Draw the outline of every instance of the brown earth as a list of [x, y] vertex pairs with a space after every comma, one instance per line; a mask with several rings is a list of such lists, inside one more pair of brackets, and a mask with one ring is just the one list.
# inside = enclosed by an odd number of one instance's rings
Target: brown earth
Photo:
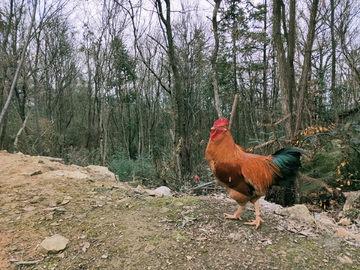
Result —
[[[358, 236], [358, 228], [353, 224], [348, 228], [337, 229], [333, 226], [326, 226], [318, 223], [308, 224], [291, 217], [285, 217], [274, 214], [274, 210], [277, 206], [262, 201], [261, 214], [265, 222], [257, 229], [242, 224], [254, 217], [253, 208], [249, 207], [242, 212], [242, 221], [226, 220], [222, 217], [224, 212], [234, 212], [237, 208], [237, 204], [221, 194], [208, 197], [182, 196], [157, 198], [150, 196], [142, 187], [134, 188], [129, 183], [116, 182], [113, 175], [96, 166], [90, 167], [67, 166], [54, 159], [43, 157], [33, 157], [20, 154], [13, 155], [1, 150], [0, 155], [0, 269], [321, 269], [360, 269], [360, 248]], [[39, 252], [39, 245], [45, 238], [58, 233], [70, 240], [65, 250], [57, 254], [45, 255]]]

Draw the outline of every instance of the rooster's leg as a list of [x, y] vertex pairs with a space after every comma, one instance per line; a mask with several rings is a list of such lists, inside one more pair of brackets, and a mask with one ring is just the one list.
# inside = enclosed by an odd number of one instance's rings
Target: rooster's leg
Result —
[[229, 215], [231, 214], [224, 213], [226, 219], [237, 219], [241, 220], [240, 214], [242, 210], [245, 207], [240, 205], [238, 209], [234, 215]]
[[259, 227], [261, 222], [265, 222], [264, 221], [260, 216], [259, 205], [259, 200], [258, 200], [253, 204], [255, 205], [255, 209], [256, 219], [254, 220], [250, 223], [245, 223], [243, 224], [250, 225], [255, 225], [257, 230], [258, 226]]

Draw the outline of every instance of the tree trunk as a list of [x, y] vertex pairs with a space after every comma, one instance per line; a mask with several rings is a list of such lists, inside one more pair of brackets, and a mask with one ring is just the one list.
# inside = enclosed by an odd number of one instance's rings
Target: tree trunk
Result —
[[220, 104], [218, 88], [217, 73], [217, 57], [219, 46], [218, 24], [217, 19], [217, 14], [222, 0], [214, 0], [215, 2], [215, 6], [213, 12], [212, 22], [213, 28], [214, 38], [215, 42], [214, 49], [211, 56], [212, 74], [212, 78], [214, 93], [215, 105], [218, 115], [219, 118], [223, 118]]
[[334, 13], [335, 8], [334, 1], [336, 0], [331, 0], [331, 22], [330, 20], [331, 36], [332, 55], [331, 74], [331, 92], [334, 109], [335, 117], [335, 122], [339, 122], [339, 110], [338, 99], [336, 90], [335, 86], [336, 78], [336, 46], [334, 28]]
[[[269, 116], [268, 113], [268, 105], [267, 84], [267, 42], [265, 41], [263, 45], [263, 119], [263, 123], [268, 123]], [[266, 36], [267, 26], [267, 0], [265, 0], [264, 6], [265, 4], [264, 24], [264, 26], [263, 31]], [[267, 139], [266, 132], [267, 134], [267, 128], [265, 125], [263, 128], [263, 140], [266, 141]]]
[[[294, 84], [294, 70], [293, 66], [295, 42], [295, 0], [290, 0], [290, 10], [289, 33], [287, 36], [287, 29], [284, 27], [285, 37], [288, 41], [288, 57], [286, 57], [284, 45], [282, 40], [281, 29], [281, 18], [286, 19], [282, 15], [282, 8], [284, 13], [285, 8], [282, 0], [273, 0], [273, 36], [275, 45], [277, 52], [277, 57], [279, 66], [280, 86], [281, 90], [282, 108], [283, 117], [285, 117], [292, 114], [292, 96]], [[292, 121], [290, 116], [285, 122], [285, 129], [286, 139], [291, 139], [293, 134]]]
[[92, 98], [92, 72], [90, 64], [90, 53], [88, 48], [88, 50], [86, 53], [86, 59], [88, 71], [87, 91], [88, 108], [87, 119], [87, 138], [86, 147], [89, 151], [90, 153], [92, 146]]
[[142, 156], [143, 155], [144, 147], [144, 134], [143, 129], [142, 110], [140, 96], [138, 86], [137, 88], [136, 84], [134, 79], [133, 84], [135, 90], [136, 100], [136, 105], [138, 113], [137, 112], [138, 124], [138, 157]]
[[157, 7], [159, 16], [161, 20], [165, 27], [166, 35], [168, 43], [168, 53], [170, 65], [173, 73], [174, 79], [174, 84], [175, 100], [177, 108], [176, 123], [177, 122], [175, 136], [177, 142], [181, 140], [180, 151], [180, 161], [182, 166], [182, 170], [191, 171], [191, 160], [190, 149], [188, 149], [189, 141], [188, 135], [186, 132], [185, 120], [184, 101], [183, 91], [176, 56], [175, 49], [172, 32], [170, 17], [170, 0], [165, 0], [166, 6], [166, 17], [165, 17], [162, 9], [161, 0], [156, 0]]
[[15, 155], [18, 151], [18, 139], [22, 132], [25, 128], [28, 117], [29, 118], [31, 110], [30, 111], [30, 107], [28, 111], [28, 112], [25, 118], [21, 127], [16, 135], [13, 146], [14, 146], [14, 153]]
[[310, 19], [308, 31], [307, 41], [305, 45], [305, 50], [304, 63], [300, 83], [300, 91], [297, 110], [297, 117], [296, 122], [295, 133], [301, 129], [301, 123], [302, 117], [303, 107], [305, 96], [307, 89], [308, 74], [311, 68], [311, 60], [312, 50], [315, 34], [316, 18], [318, 7], [319, 0], [313, 0], [311, 8]]
[[33, 12], [31, 22], [26, 36], [24, 45], [20, 61], [17, 67], [15, 74], [9, 93], [7, 100], [2, 111], [0, 115], [0, 126], [9, 105], [16, 86], [20, 71], [21, 68], [24, 61], [24, 60], [28, 45], [30, 41], [32, 28], [34, 24], [36, 11], [38, 2], [39, 1], [35, 0], [35, 2], [33, 8]]

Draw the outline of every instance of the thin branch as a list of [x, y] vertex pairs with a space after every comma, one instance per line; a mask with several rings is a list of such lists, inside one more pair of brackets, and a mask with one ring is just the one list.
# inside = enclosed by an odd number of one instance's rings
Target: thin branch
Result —
[[135, 18], [134, 11], [131, 1], [129, 1], [131, 11], [127, 9], [122, 5], [121, 5], [128, 14], [130, 15], [133, 27], [133, 32], [135, 40], [135, 45], [140, 55], [142, 61], [151, 73], [157, 80], [163, 89], [170, 95], [172, 94], [172, 93], [169, 87], [165, 85], [160, 77], [151, 67], [149, 63], [148, 64], [138, 43], [137, 27], [136, 29], [135, 21], [134, 16]]
[[212, 185], [216, 183], [218, 181], [214, 180], [211, 182], [209, 182], [196, 187], [191, 188], [187, 190], [188, 192], [191, 191], [204, 188], [205, 187], [211, 186]]
[[233, 104], [230, 118], [229, 128], [231, 131], [231, 127], [234, 119], [235, 112], [236, 114], [236, 109], [239, 98], [239, 94], [236, 94], [234, 100]]
[[279, 124], [285, 120], [290, 117], [291, 114], [290, 114], [286, 116], [275, 123], [270, 124], [260, 123], [258, 121], [257, 125], [271, 127], [275, 126]]
[[298, 175], [307, 181], [310, 182], [314, 182], [322, 186], [327, 189], [327, 191], [333, 194], [334, 190], [328, 185], [325, 183], [320, 179], [313, 178], [299, 172]]
[[148, 34], [147, 35], [148, 37], [159, 45], [164, 51], [168, 53], [168, 51], [166, 47], [153, 37]]
[[39, 263], [41, 260], [31, 261], [22, 261], [13, 260], [9, 261], [17, 265], [31, 265]]

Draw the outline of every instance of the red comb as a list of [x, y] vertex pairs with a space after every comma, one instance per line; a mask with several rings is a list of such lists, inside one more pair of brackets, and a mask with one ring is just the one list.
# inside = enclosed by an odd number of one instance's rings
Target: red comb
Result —
[[213, 126], [215, 127], [220, 126], [225, 126], [229, 124], [229, 120], [226, 118], [220, 118], [215, 122], [214, 122]]

